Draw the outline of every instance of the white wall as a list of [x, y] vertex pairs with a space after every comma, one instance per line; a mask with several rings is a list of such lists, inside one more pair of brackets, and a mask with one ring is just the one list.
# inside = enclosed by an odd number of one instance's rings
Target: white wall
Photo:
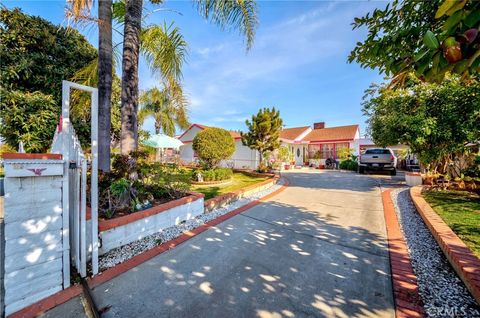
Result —
[[257, 169], [259, 162], [259, 155], [258, 151], [250, 149], [249, 147], [243, 145], [241, 140], [235, 140], [235, 151], [231, 158], [222, 162], [221, 165], [231, 167], [237, 169], [241, 169], [245, 168], [250, 169]]
[[192, 163], [194, 160], [194, 152], [192, 147], [192, 143], [187, 143], [180, 147], [180, 158], [182, 162], [187, 163]]
[[98, 254], [103, 255], [114, 248], [122, 246], [141, 239], [145, 237], [161, 231], [172, 226], [177, 225], [183, 221], [192, 219], [204, 213], [204, 198], [199, 198], [195, 200], [182, 205], [177, 206], [170, 209], [136, 221], [123, 225], [114, 228], [100, 233], [102, 244]]
[[[13, 169], [9, 160], [5, 160], [5, 191], [4, 204], [5, 214], [4, 218], [5, 254], [4, 278], [5, 314], [8, 315], [63, 289], [63, 255], [62, 232], [63, 228], [62, 209], [62, 175], [35, 176], [29, 169], [39, 167], [34, 164], [24, 163], [16, 163]], [[32, 176], [28, 177], [20, 177], [12, 175], [15, 167], [24, 174], [30, 172]], [[59, 166], [63, 172], [63, 163], [58, 163]]]

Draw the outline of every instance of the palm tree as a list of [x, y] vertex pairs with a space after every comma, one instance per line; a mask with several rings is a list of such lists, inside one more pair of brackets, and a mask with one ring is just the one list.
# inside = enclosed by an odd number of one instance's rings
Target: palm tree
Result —
[[154, 117], [155, 132], [156, 134], [163, 133], [170, 136], [174, 136], [177, 128], [185, 129], [189, 126], [187, 105], [183, 98], [178, 100], [171, 88], [166, 87], [162, 89], [155, 87], [141, 94], [140, 101], [142, 105], [139, 111], [138, 116], [139, 122], [143, 123], [146, 118], [150, 117]]
[[122, 63], [121, 104], [122, 128], [120, 144], [122, 154], [127, 154], [132, 151], [137, 149], [138, 145], [138, 127], [137, 118], [139, 91], [138, 84], [138, 68], [140, 48], [140, 39], [142, 16], [143, 0], [126, 0], [124, 24], [124, 34]]
[[[140, 37], [142, 10], [142, 4], [143, 0], [126, 0], [124, 42], [122, 76], [122, 126], [121, 147], [122, 153], [127, 153], [137, 148], [138, 130], [137, 114], [138, 104], [138, 68], [140, 44]], [[256, 2], [253, 0], [196, 0], [195, 3], [200, 14], [205, 18], [217, 24], [223, 29], [231, 27], [240, 31], [245, 36], [247, 51], [251, 48], [254, 39], [255, 31], [258, 22], [256, 14]], [[166, 74], [161, 74], [168, 79], [172, 79]], [[158, 0], [151, 0], [151, 2], [158, 3]]]
[[113, 54], [112, 43], [112, 0], [98, 0], [99, 35], [98, 82], [98, 122], [99, 126], [98, 131], [98, 160], [99, 170], [106, 172], [110, 170], [110, 149], [111, 140], [110, 136], [111, 126], [111, 106], [112, 84], [112, 58]]
[[[94, 66], [98, 72], [98, 122], [99, 126], [98, 135], [98, 161], [100, 170], [106, 172], [110, 171], [111, 115], [111, 104], [113, 67], [112, 62], [113, 51], [112, 48], [112, 0], [98, 0], [98, 7], [99, 46], [99, 52], [98, 61], [93, 61], [94, 64], [88, 66], [91, 70]], [[80, 23], [93, 20], [90, 15], [90, 10], [92, 6], [92, 0], [71, 0], [66, 15], [76, 23]], [[89, 70], [80, 70], [85, 74]]]

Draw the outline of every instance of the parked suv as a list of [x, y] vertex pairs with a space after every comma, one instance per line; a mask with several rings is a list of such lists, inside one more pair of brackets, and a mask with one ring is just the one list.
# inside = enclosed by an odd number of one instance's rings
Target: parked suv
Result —
[[396, 171], [397, 159], [394, 154], [392, 150], [387, 148], [374, 148], [368, 149], [359, 157], [358, 172], [363, 173], [368, 170], [385, 171], [390, 171], [390, 175], [396, 175]]

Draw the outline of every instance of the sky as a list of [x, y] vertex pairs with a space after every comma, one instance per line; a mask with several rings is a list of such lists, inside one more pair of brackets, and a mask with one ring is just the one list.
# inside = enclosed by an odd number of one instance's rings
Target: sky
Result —
[[[363, 134], [366, 118], [362, 115], [361, 103], [364, 92], [372, 82], [382, 82], [384, 77], [375, 70], [363, 69], [356, 63], [348, 64], [347, 57], [357, 42], [365, 38], [367, 30], [352, 30], [351, 24], [355, 16], [361, 16], [377, 7], [385, 8], [387, 1], [257, 1], [259, 24], [252, 49], [247, 53], [244, 38], [235, 30], [224, 30], [200, 17], [190, 1], [166, 0], [162, 6], [154, 6], [145, 1], [147, 12], [154, 10], [148, 17], [145, 23], [173, 23], [179, 27], [189, 46], [188, 60], [183, 69], [183, 85], [189, 101], [190, 122], [236, 130], [245, 130], [245, 121], [260, 108], [273, 106], [280, 110], [285, 127], [306, 126], [319, 121], [326, 122], [327, 127], [342, 125], [359, 124]], [[65, 1], [59, 0], [48, 1], [42, 0], [34, 1], [8, 0], [2, 2], [8, 7], [20, 7], [26, 13], [40, 16], [57, 24], [65, 25]], [[161, 85], [158, 76], [149, 70], [144, 60], [140, 60], [139, 77], [141, 90]], [[97, 30], [92, 26], [80, 30], [93, 45], [97, 47], [98, 37]], [[143, 128], [153, 132], [153, 120], [147, 120]], [[122, 39], [114, 34], [114, 43]]]

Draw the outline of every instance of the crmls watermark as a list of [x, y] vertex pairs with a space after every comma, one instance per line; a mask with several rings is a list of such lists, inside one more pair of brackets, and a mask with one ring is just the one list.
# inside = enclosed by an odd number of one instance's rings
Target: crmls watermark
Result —
[[470, 311], [470, 313], [468, 312], [466, 307], [450, 306], [440, 306], [438, 307], [431, 307], [426, 310], [427, 311], [427, 315], [433, 317], [453, 317], [451, 318], [469, 317], [467, 318], [476, 317], [480, 317], [480, 313], [475, 313], [473, 317]]

